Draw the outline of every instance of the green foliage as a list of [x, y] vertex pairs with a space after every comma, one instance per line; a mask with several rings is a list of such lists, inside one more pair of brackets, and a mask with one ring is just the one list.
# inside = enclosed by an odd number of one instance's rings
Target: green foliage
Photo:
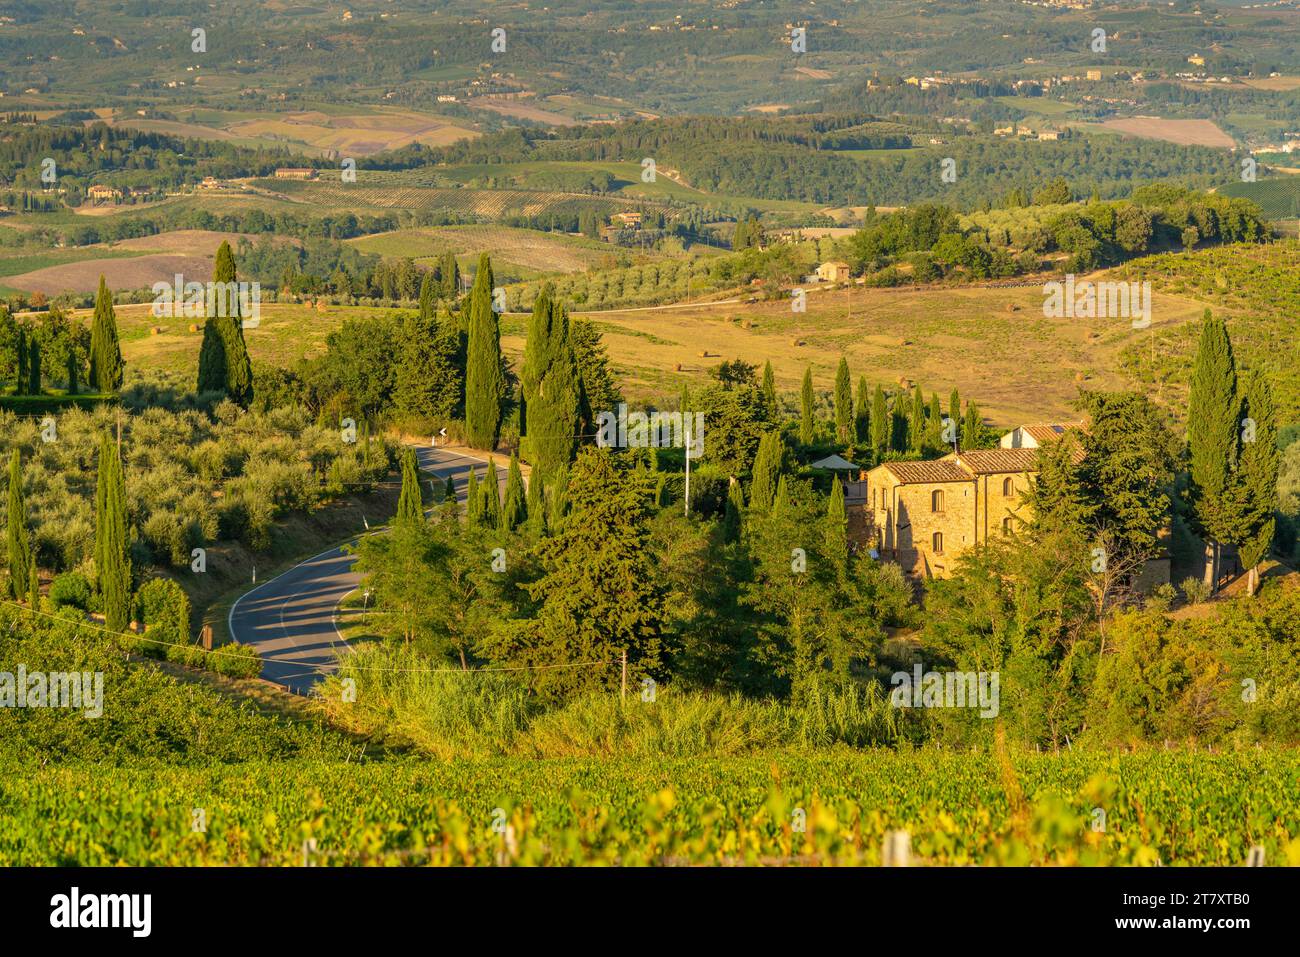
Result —
[[502, 531], [512, 532], [528, 519], [528, 507], [525, 496], [524, 484], [517, 454], [512, 454], [510, 461], [500, 516], [500, 527]]
[[1238, 454], [1239, 430], [1242, 412], [1232, 347], [1223, 321], [1212, 317], [1207, 310], [1192, 376], [1188, 413], [1188, 441], [1190, 457], [1189, 497], [1196, 526], [1203, 535], [1218, 542], [1238, 541], [1239, 525], [1231, 500], [1231, 484]]
[[801, 408], [799, 434], [800, 442], [806, 446], [812, 444], [815, 434], [814, 394], [811, 367], [805, 371], [800, 394]]
[[84, 612], [91, 610], [92, 596], [91, 584], [86, 576], [78, 572], [67, 572], [54, 577], [47, 596], [55, 610], [65, 607], [75, 608]]
[[188, 644], [190, 640], [191, 610], [189, 598], [179, 584], [172, 579], [162, 578], [152, 578], [136, 591], [135, 602], [139, 621], [146, 626], [146, 641], [156, 641], [161, 645]]
[[850, 442], [854, 439], [852, 394], [849, 371], [846, 358], [842, 356], [836, 374], [834, 393], [834, 405], [837, 434], [841, 442]]
[[762, 512], [770, 511], [774, 503], [782, 464], [782, 445], [780, 433], [774, 430], [764, 434], [761, 438], [751, 471], [752, 476], [749, 497], [750, 507]]

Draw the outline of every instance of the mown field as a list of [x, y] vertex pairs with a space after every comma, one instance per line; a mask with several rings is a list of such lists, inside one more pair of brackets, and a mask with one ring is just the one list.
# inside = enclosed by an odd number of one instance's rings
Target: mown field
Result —
[[[72, 766], [12, 769], [0, 777], [0, 865], [293, 865], [303, 863], [306, 841], [316, 864], [879, 864], [886, 831], [908, 831], [915, 864], [1243, 865], [1252, 846], [1264, 847], [1267, 864], [1300, 864], [1300, 757], [1272, 750], [1221, 754], [1194, 751], [1002, 755], [880, 751], [799, 756], [776, 753], [755, 759], [448, 762], [259, 761], [202, 768]], [[202, 809], [206, 831], [193, 830], [193, 809]]]
[[480, 253], [488, 252], [492, 257], [495, 272], [500, 273], [499, 263], [538, 273], [577, 272], [613, 259], [615, 251], [607, 244], [581, 237], [501, 226], [450, 226], [399, 230], [357, 238], [347, 242], [364, 252], [396, 257], [408, 257], [430, 266], [447, 250], [455, 252], [463, 268], [475, 264]]

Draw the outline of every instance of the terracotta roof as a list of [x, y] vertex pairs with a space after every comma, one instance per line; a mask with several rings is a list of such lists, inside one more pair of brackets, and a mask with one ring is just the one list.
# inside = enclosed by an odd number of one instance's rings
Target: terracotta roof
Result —
[[1039, 443], [1060, 439], [1068, 431], [1074, 429], [1078, 430], [1083, 428], [1085, 422], [1079, 421], [1068, 423], [1049, 423], [1025, 425], [1020, 427], [1022, 431], [1030, 436]]
[[954, 458], [969, 472], [979, 474], [1036, 471], [1037, 449], [998, 449], [973, 450], [952, 454], [944, 458]]
[[930, 461], [899, 461], [882, 463], [882, 467], [886, 468], [901, 482], [907, 484], [956, 482], [971, 481], [972, 475], [954, 462], [949, 456], [943, 459]]

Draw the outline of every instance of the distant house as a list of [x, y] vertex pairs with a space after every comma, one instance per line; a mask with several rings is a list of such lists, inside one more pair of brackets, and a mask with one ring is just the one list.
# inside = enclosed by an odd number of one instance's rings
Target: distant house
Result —
[[611, 223], [625, 228], [638, 229], [642, 226], [642, 213], [637, 211], [630, 211], [617, 213], [611, 216]]
[[121, 198], [122, 194], [120, 190], [101, 184], [94, 184], [87, 191], [87, 197], [96, 202], [117, 200]]
[[1086, 72], [1087, 81], [1100, 81], [1102, 78], [1102, 72], [1098, 69], [1091, 69]]
[[314, 168], [277, 168], [274, 172], [274, 177], [278, 179], [301, 180], [315, 180], [318, 176], [318, 171]]
[[1071, 429], [1082, 429], [1082, 422], [1059, 424], [1034, 424], [1017, 427], [1000, 438], [1000, 447], [1006, 449], [1036, 449], [1045, 444], [1059, 440]]
[[198, 188], [208, 190], [222, 188], [222, 182], [213, 176], [205, 176], [198, 186]]
[[820, 264], [817, 268], [817, 275], [820, 280], [826, 282], [839, 282], [848, 281], [850, 274], [850, 268], [848, 263], [840, 261], [829, 261]]
[[1204, 56], [1199, 54], [1192, 54], [1187, 57], [1187, 63], [1198, 66], [1205, 66], [1205, 61]]
[[1059, 140], [1061, 136], [1060, 131], [1050, 130], [1040, 130], [1037, 135], [1037, 139], [1041, 141], [1052, 141]]

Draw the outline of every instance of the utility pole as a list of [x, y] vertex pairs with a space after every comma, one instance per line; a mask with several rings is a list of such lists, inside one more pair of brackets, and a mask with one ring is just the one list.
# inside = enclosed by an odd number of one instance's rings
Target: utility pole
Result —
[[624, 649], [621, 656], [621, 699], [624, 704], [626, 700], [627, 682], [627, 651]]

